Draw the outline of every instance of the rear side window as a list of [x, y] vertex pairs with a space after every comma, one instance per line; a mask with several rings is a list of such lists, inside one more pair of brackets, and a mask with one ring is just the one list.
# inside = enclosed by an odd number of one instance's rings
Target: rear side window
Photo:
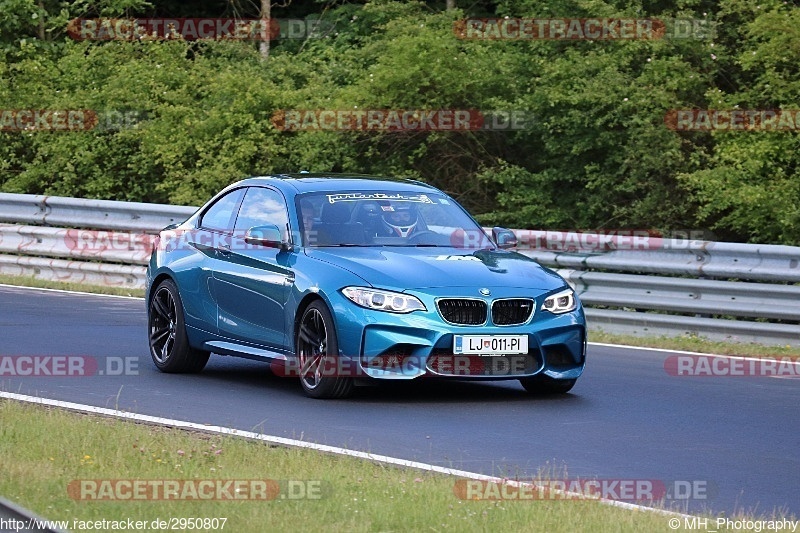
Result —
[[249, 187], [241, 206], [235, 225], [235, 232], [244, 232], [253, 227], [268, 224], [275, 224], [283, 233], [288, 223], [288, 218], [286, 204], [282, 195], [276, 190], [260, 187]]
[[211, 230], [226, 232], [230, 232], [233, 226], [233, 222], [238, 204], [245, 189], [236, 189], [217, 200], [214, 204], [205, 211], [201, 218], [200, 227]]

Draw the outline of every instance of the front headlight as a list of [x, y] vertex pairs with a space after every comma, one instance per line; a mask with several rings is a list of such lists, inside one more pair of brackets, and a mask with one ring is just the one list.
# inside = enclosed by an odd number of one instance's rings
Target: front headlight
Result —
[[342, 289], [342, 293], [349, 299], [358, 305], [370, 309], [399, 313], [409, 313], [418, 310], [427, 310], [422, 302], [414, 296], [396, 292], [360, 287], [347, 287]]
[[541, 308], [543, 310], [548, 311], [554, 314], [562, 314], [574, 310], [577, 306], [577, 302], [573, 290], [567, 289], [546, 298]]

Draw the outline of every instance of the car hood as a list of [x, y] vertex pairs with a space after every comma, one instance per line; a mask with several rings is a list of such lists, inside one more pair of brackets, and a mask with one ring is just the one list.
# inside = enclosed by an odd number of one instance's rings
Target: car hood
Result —
[[465, 286], [526, 288], [544, 291], [555, 290], [565, 285], [564, 280], [554, 272], [541, 266], [532, 259], [518, 253], [505, 250], [487, 250], [467, 251], [457, 248], [397, 247], [338, 247], [334, 248], [307, 248], [306, 253], [310, 258], [339, 266], [357, 275], [375, 287], [405, 290], [410, 289]]

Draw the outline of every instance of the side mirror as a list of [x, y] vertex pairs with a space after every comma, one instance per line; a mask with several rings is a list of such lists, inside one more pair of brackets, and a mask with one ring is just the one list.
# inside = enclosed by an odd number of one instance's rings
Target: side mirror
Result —
[[281, 231], [277, 225], [269, 224], [257, 226], [251, 228], [246, 232], [244, 241], [248, 244], [259, 245], [274, 248], [279, 248], [282, 250], [289, 250], [291, 247], [289, 242], [282, 239]]
[[512, 248], [517, 246], [517, 239], [515, 234], [511, 230], [499, 227], [492, 227], [492, 235], [493, 239], [499, 248], [504, 249]]

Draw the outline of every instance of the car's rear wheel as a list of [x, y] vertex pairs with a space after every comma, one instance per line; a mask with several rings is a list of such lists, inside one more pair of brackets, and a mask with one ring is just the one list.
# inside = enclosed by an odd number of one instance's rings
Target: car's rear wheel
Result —
[[148, 321], [149, 343], [151, 356], [157, 368], [164, 372], [173, 373], [193, 373], [201, 371], [205, 366], [210, 356], [210, 352], [195, 349], [190, 346], [186, 332], [182, 304], [177, 287], [171, 280], [164, 280], [152, 292], [148, 308]]
[[349, 377], [339, 375], [340, 368], [337, 364], [338, 350], [338, 343], [332, 316], [326, 305], [321, 301], [315, 301], [308, 306], [303, 313], [297, 329], [296, 342], [296, 354], [300, 369], [300, 378], [302, 386], [307, 395], [314, 398], [342, 398], [347, 396], [352, 392], [353, 380]]
[[576, 383], [577, 379], [554, 379], [542, 374], [534, 376], [523, 378], [519, 380], [524, 388], [530, 393], [536, 395], [551, 395], [564, 394], [570, 391]]

